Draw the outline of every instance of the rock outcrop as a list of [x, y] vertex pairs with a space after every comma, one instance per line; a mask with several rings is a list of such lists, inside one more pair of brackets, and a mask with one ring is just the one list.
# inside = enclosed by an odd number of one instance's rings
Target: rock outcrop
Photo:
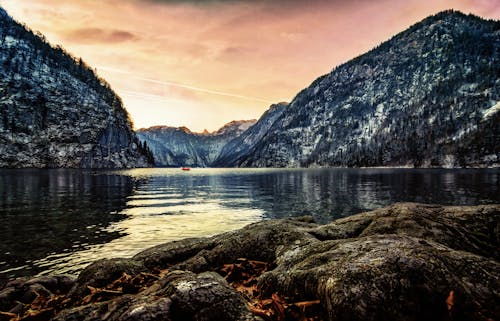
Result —
[[97, 76], [93, 70], [82, 61], [71, 56], [60, 47], [52, 47], [41, 34], [36, 34], [13, 20], [7, 13], [0, 8], [0, 166], [17, 168], [34, 167], [105, 168], [144, 167], [151, 165], [146, 153], [132, 129], [131, 121], [119, 98], [105, 81]]
[[[115, 259], [99, 261], [84, 269], [69, 291], [71, 282], [65, 279], [13, 281], [0, 291], [0, 307], [4, 312], [0, 317], [15, 320], [43, 315], [47, 319], [64, 321], [75, 320], [394, 320], [495, 320], [500, 319], [500, 246], [500, 204], [469, 207], [448, 207], [410, 203], [399, 203], [385, 208], [340, 219], [326, 225], [317, 225], [307, 218], [258, 222], [239, 230], [208, 238], [189, 239], [160, 245], [138, 254], [130, 259]], [[62, 283], [61, 290], [54, 289], [52, 285]]]
[[221, 161], [229, 166], [248, 167], [384, 166], [447, 167], [473, 167], [500, 166], [500, 21], [492, 21], [454, 11], [445, 11], [420, 22], [369, 52], [335, 68], [332, 72], [317, 79], [307, 88], [301, 91], [249, 152], [247, 148], [237, 149], [231, 154], [224, 152]]
[[136, 132], [140, 140], [146, 143], [146, 145], [152, 152], [154, 156], [156, 166], [173, 167], [187, 166], [198, 167], [205, 167], [212, 166], [214, 160], [218, 158], [224, 146], [244, 132], [256, 122], [255, 120], [241, 120], [228, 123], [215, 132], [209, 133], [208, 132], [198, 133], [191, 132], [187, 127], [180, 127], [156, 126], [144, 129], [140, 129]]

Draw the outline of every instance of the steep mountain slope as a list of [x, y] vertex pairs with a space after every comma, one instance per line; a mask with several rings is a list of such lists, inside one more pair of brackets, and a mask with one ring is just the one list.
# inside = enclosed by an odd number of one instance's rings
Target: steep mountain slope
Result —
[[283, 103], [274, 104], [267, 110], [255, 124], [225, 145], [217, 158], [213, 163], [212, 166], [217, 167], [234, 167], [243, 159], [253, 152], [253, 149], [268, 131], [273, 124], [281, 115], [286, 107], [288, 103]]
[[82, 60], [76, 60], [59, 47], [51, 47], [41, 35], [36, 35], [25, 27], [12, 20], [4, 10], [0, 9], [0, 167], [37, 167], [108, 168], [149, 166], [144, 151], [131, 127], [131, 123], [119, 97], [114, 93], [106, 82], [98, 77]]
[[245, 120], [241, 121], [232, 121], [213, 133], [194, 133], [185, 127], [180, 128], [164, 126], [156, 126], [145, 129], [138, 130], [137, 134], [140, 140], [145, 142], [146, 146], [153, 152], [156, 166], [177, 167], [182, 166], [205, 167], [210, 166], [219, 155], [221, 150], [228, 142], [237, 137], [255, 123], [255, 120]]
[[500, 21], [485, 21], [478, 17], [454, 11], [445, 11], [420, 22], [371, 51], [336, 68], [331, 73], [317, 79], [310, 86], [299, 93], [263, 137], [253, 148], [251, 153], [228, 155], [225, 159], [237, 159], [236, 166], [278, 167], [341, 166], [379, 166], [383, 165], [418, 166], [500, 166]]

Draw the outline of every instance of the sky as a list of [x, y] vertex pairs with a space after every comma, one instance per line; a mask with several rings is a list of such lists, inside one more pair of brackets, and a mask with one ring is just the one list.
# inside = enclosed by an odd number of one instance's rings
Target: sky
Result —
[[236, 0], [0, 0], [0, 4], [18, 21], [45, 35], [52, 44], [60, 45], [77, 57], [81, 57], [103, 77], [107, 80], [122, 99], [134, 122], [135, 129], [156, 125], [185, 126], [194, 131], [215, 130], [231, 120], [256, 119], [273, 103], [292, 100], [295, 95], [318, 77], [331, 71], [334, 67], [363, 53], [431, 14], [450, 8], [492, 19], [500, 19], [500, 0]]

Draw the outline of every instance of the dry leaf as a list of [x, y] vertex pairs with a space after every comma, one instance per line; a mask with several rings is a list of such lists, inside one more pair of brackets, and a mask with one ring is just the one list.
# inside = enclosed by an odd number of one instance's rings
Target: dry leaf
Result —
[[455, 291], [451, 290], [446, 300], [446, 304], [447, 304], [448, 311], [451, 311], [454, 305], [454, 292]]

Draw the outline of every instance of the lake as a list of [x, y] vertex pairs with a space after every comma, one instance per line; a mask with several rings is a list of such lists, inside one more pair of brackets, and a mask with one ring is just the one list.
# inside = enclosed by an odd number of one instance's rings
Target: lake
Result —
[[500, 203], [500, 169], [445, 170], [441, 169], [194, 169], [188, 170], [157, 168], [113, 171], [71, 170], [0, 170], [0, 282], [8, 278], [56, 273], [75, 274], [95, 259], [115, 257], [129, 257], [146, 248], [168, 241], [189, 237], [208, 236], [239, 228], [250, 223], [266, 219], [311, 215], [322, 224], [334, 219], [404, 201], [457, 205], [470, 205]]

